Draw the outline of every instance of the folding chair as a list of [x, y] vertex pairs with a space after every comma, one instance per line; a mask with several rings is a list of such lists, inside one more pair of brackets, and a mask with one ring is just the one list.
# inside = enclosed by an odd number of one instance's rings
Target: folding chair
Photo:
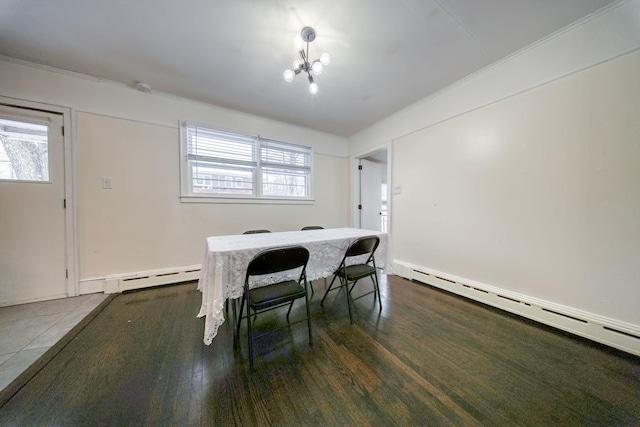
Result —
[[[352, 301], [373, 293], [375, 299], [377, 296], [380, 312], [382, 308], [377, 273], [377, 269], [375, 264], [374, 253], [379, 244], [379, 237], [375, 236], [360, 237], [350, 245], [347, 249], [340, 265], [334, 274], [334, 276], [321, 302], [322, 307], [328, 292], [345, 287], [350, 320], [353, 325], [352, 310]], [[355, 299], [351, 297], [351, 292], [359, 280], [366, 277], [372, 277], [373, 286], [373, 290], [357, 297]], [[354, 263], [354, 257], [363, 257], [368, 254], [368, 257], [364, 263]], [[332, 288], [336, 278], [339, 278], [340, 286]]]
[[[292, 246], [266, 250], [256, 255], [249, 263], [245, 277], [244, 290], [240, 308], [240, 315], [237, 326], [236, 337], [239, 337], [244, 305], [246, 300], [247, 310], [247, 322], [250, 370], [254, 371], [253, 341], [263, 336], [291, 326], [289, 322], [289, 317], [294, 301], [301, 298], [305, 299], [309, 340], [309, 345], [312, 346], [312, 331], [307, 290], [306, 268], [309, 258], [309, 253], [307, 249], [301, 246]], [[257, 314], [287, 305], [289, 306], [287, 313], [287, 326], [273, 330], [255, 337], [252, 336], [252, 325]], [[289, 279], [259, 286], [251, 282], [252, 277], [288, 272], [290, 278], [296, 269], [301, 269], [297, 280]]]

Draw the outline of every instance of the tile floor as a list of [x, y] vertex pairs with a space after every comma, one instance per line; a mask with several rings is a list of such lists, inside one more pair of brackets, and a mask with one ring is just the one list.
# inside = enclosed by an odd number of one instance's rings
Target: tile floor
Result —
[[97, 293], [75, 297], [4, 307], [0, 307], [0, 391], [8, 385], [16, 378], [105, 299], [109, 295]]

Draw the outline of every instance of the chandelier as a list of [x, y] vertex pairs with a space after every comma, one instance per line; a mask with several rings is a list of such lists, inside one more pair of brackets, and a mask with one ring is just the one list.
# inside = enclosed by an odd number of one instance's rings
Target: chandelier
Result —
[[[300, 59], [296, 59], [293, 63], [293, 69], [288, 69], [284, 71], [284, 79], [287, 83], [293, 81], [294, 77], [302, 72], [306, 73], [309, 83], [309, 92], [312, 94], [318, 94], [318, 86], [315, 82], [312, 74], [317, 76], [321, 74], [325, 66], [329, 64], [330, 58], [329, 53], [323, 53], [320, 58], [312, 61], [309, 60], [309, 43], [314, 41], [316, 34], [315, 30], [310, 27], [304, 27], [301, 31], [300, 35], [296, 36], [296, 46], [299, 51]], [[306, 51], [303, 44], [306, 43]]]

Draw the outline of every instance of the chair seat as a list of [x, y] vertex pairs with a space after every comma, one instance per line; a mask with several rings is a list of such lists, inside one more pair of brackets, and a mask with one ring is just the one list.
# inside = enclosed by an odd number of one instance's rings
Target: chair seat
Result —
[[293, 280], [286, 281], [259, 287], [250, 290], [251, 294], [251, 307], [255, 310], [260, 310], [288, 302], [304, 296], [305, 294], [305, 288], [300, 284]]
[[375, 274], [377, 270], [373, 266], [365, 264], [358, 264], [354, 265], [348, 266], [344, 269], [338, 269], [335, 274], [340, 277], [345, 277], [351, 281], [366, 277]]

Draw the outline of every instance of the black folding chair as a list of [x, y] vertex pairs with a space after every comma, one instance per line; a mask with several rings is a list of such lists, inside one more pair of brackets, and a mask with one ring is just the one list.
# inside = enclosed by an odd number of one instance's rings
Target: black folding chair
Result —
[[[360, 237], [348, 247], [340, 265], [334, 274], [334, 276], [321, 302], [322, 307], [327, 295], [330, 291], [339, 289], [344, 287], [348, 305], [350, 321], [353, 324], [352, 311], [352, 300], [354, 301], [369, 294], [374, 293], [374, 300], [377, 296], [380, 312], [382, 309], [381, 300], [377, 275], [377, 269], [375, 264], [374, 253], [379, 244], [379, 237], [375, 236]], [[373, 286], [372, 290], [355, 298], [351, 298], [351, 292], [359, 280], [366, 277], [372, 277]], [[369, 255], [364, 263], [349, 263], [353, 261], [354, 257], [364, 256]], [[336, 278], [339, 278], [340, 286], [332, 288]]]
[[[250, 370], [254, 371], [253, 341], [268, 334], [290, 327], [289, 317], [294, 301], [301, 298], [305, 299], [309, 339], [309, 345], [312, 346], [312, 331], [307, 289], [306, 268], [309, 258], [309, 253], [307, 249], [301, 246], [292, 246], [266, 250], [256, 255], [250, 262], [247, 268], [244, 286], [244, 293], [242, 298], [236, 336], [239, 337], [244, 305], [246, 300], [247, 308], [247, 321]], [[287, 326], [273, 330], [255, 337], [252, 336], [252, 325], [257, 314], [290, 304], [287, 313]], [[289, 279], [256, 287], [256, 283], [251, 283], [251, 277], [258, 276], [273, 275], [277, 273], [289, 272], [289, 278], [293, 274], [297, 274], [296, 269], [301, 269], [297, 280]]]

